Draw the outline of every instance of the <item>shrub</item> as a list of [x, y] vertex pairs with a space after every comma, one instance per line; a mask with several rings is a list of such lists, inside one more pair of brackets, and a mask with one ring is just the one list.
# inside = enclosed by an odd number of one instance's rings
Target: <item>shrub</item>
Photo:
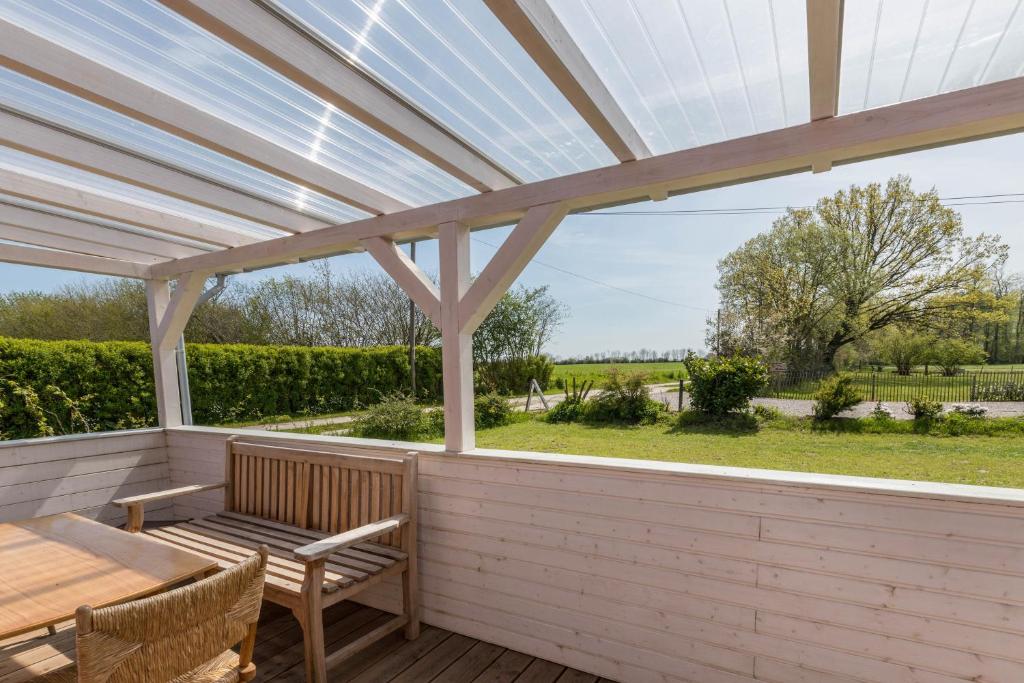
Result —
[[383, 397], [381, 401], [369, 407], [366, 414], [354, 423], [352, 432], [355, 436], [396, 440], [411, 440], [431, 435], [436, 428], [436, 424], [412, 398], [402, 393], [393, 393]]
[[940, 416], [943, 408], [941, 403], [930, 399], [923, 395], [918, 395], [907, 402], [906, 407], [907, 411], [916, 419], [934, 419]]
[[967, 417], [976, 418], [984, 417], [988, 412], [988, 408], [977, 404], [954, 404], [951, 409], [953, 413]]
[[685, 366], [690, 378], [689, 389], [691, 406], [697, 411], [712, 415], [721, 415], [746, 409], [754, 396], [768, 384], [768, 368], [761, 360], [744, 356], [721, 357], [702, 359], [691, 353], [684, 361]]
[[508, 399], [494, 392], [476, 397], [474, 404], [475, 414], [475, 425], [477, 429], [484, 429], [507, 425], [511, 422], [512, 412]]
[[524, 359], [477, 363], [474, 372], [474, 384], [478, 393], [520, 394], [526, 391], [530, 380], [535, 378], [542, 389], [547, 389], [554, 371], [554, 365], [547, 356], [539, 355]]
[[894, 420], [896, 417], [895, 411], [886, 403], [878, 401], [869, 416], [874, 419], [889, 420]]
[[614, 368], [609, 371], [604, 390], [587, 404], [585, 414], [586, 419], [597, 422], [618, 422], [630, 424], [653, 424], [657, 419], [658, 415], [664, 408], [661, 404], [651, 399], [649, 391], [645, 384], [646, 376], [641, 373], [625, 374]]
[[862, 401], [860, 394], [854, 389], [852, 376], [844, 374], [837, 374], [822, 381], [814, 395], [815, 402], [812, 409], [815, 420], [827, 420], [850, 408], [854, 407]]
[[932, 349], [932, 357], [935, 363], [940, 366], [943, 376], [954, 376], [961, 371], [961, 366], [967, 364], [975, 364], [984, 362], [987, 356], [983, 348], [973, 342], [955, 339], [947, 339], [936, 342]]
[[1024, 401], [1024, 383], [1020, 382], [1001, 382], [995, 383], [978, 385], [976, 391], [976, 398], [981, 401]]
[[583, 417], [585, 410], [585, 403], [581, 398], [573, 396], [558, 403], [555, 407], [548, 411], [545, 418], [548, 422], [555, 423], [570, 423], [580, 421]]
[[770, 422], [778, 420], [783, 416], [780, 410], [772, 406], [768, 406], [760, 404], [753, 405], [753, 414], [756, 419], [762, 422]]

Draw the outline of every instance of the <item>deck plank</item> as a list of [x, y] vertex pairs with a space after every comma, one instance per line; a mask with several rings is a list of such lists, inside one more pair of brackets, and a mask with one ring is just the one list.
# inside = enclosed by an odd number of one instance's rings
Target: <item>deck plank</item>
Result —
[[[417, 683], [430, 681], [439, 683], [594, 683], [596, 677], [495, 645], [425, 624], [419, 639], [405, 642], [400, 633], [393, 633], [328, 671], [328, 680], [355, 683]], [[264, 602], [254, 656], [258, 683], [302, 683], [305, 678], [301, 629], [289, 610]], [[38, 674], [67, 664], [73, 655], [73, 623], [62, 624], [56, 636], [47, 636], [42, 630], [0, 642], [0, 683], [19, 683], [30, 681]], [[390, 618], [386, 613], [346, 601], [325, 610], [325, 641], [328, 652], [353, 641]]]

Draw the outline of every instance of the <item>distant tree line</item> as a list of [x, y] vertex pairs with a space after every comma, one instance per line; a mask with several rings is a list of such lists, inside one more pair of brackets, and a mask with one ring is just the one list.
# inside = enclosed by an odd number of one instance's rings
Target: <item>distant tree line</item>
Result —
[[1007, 248], [996, 235], [966, 236], [959, 213], [941, 203], [936, 191], [914, 192], [909, 177], [897, 176], [883, 185], [854, 186], [819, 200], [813, 209], [790, 209], [766, 232], [758, 235], [719, 261], [720, 318], [708, 321], [707, 344], [724, 354], [741, 353], [758, 355], [797, 369], [890, 363], [905, 373], [914, 365], [932, 363], [947, 368], [975, 362], [1024, 362], [1024, 302], [1020, 277], [1006, 274]]
[[644, 348], [626, 352], [617, 350], [573, 356], [556, 356], [554, 360], [555, 364], [572, 364], [617, 363], [682, 362], [692, 350], [684, 348], [672, 349], [661, 351]]

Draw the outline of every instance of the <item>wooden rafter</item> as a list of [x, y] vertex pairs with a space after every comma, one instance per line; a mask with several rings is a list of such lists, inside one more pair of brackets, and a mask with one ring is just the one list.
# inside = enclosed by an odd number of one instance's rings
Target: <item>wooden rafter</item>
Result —
[[25, 199], [71, 210], [105, 219], [118, 221], [158, 232], [225, 247], [235, 247], [256, 242], [257, 238], [249, 235], [206, 223], [198, 219], [190, 218], [124, 200], [114, 198], [98, 191], [91, 191], [55, 180], [45, 179], [0, 167], [0, 192]]
[[397, 240], [435, 236], [438, 224], [458, 220], [475, 229], [516, 222], [530, 206], [564, 201], [570, 211], [646, 199], [653, 192], [688, 192], [809, 170], [813, 163], [824, 159], [837, 164], [1024, 130], [1024, 78], [1017, 78], [862, 112], [827, 119], [633, 162], [413, 209], [396, 215], [371, 218], [308, 233], [269, 240], [214, 254], [202, 255], [154, 266], [154, 272], [167, 276], [199, 268], [215, 271], [233, 267], [258, 267], [295, 258], [311, 258], [359, 248], [359, 240], [382, 235]]
[[100, 244], [71, 237], [55, 235], [51, 233], [33, 230], [0, 222], [0, 240], [7, 240], [27, 245], [61, 250], [70, 252], [139, 263], [152, 264], [164, 259], [148, 254], [133, 251], [119, 247], [115, 242]]
[[336, 52], [330, 46], [265, 3], [248, 0], [160, 0], [163, 4], [341, 110], [480, 191], [506, 188], [518, 184], [513, 176], [446, 129], [388, 91]]
[[611, 151], [621, 162], [649, 157], [651, 153], [642, 138], [546, 0], [484, 0], [489, 8]]
[[811, 120], [818, 120], [836, 116], [838, 112], [838, 102], [842, 41], [843, 11], [843, 0], [807, 0], [806, 6], [807, 24], [810, 103]]
[[0, 144], [99, 175], [213, 209], [283, 231], [297, 233], [326, 227], [329, 223], [233, 188], [211, 181], [121, 148], [14, 112], [0, 109]]
[[0, 203], [0, 223], [18, 227], [40, 233], [86, 241], [103, 245], [112, 245], [139, 253], [157, 257], [161, 260], [180, 258], [203, 253], [203, 250], [176, 242], [152, 237], [55, 214], [6, 203]]
[[0, 65], [233, 158], [315, 190], [373, 214], [389, 213], [409, 208], [403, 202], [235, 125], [217, 116], [29, 31], [0, 16]]
[[132, 262], [55, 250], [7, 244], [0, 244], [0, 261], [10, 263], [76, 271], [131, 278], [147, 278], [151, 269], [147, 264]]

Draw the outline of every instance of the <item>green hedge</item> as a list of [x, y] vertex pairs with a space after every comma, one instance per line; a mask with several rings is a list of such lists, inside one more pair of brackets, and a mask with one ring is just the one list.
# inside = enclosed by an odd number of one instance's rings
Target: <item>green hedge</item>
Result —
[[[188, 346], [189, 374], [195, 423], [202, 424], [261, 419], [266, 417], [345, 410], [358, 403], [373, 403], [382, 395], [408, 388], [408, 356], [405, 347], [348, 348], [195, 344]], [[33, 389], [50, 425], [59, 431], [73, 421], [67, 401], [49, 387], [57, 387], [76, 404], [93, 431], [152, 425], [157, 422], [149, 345], [139, 342], [40, 341], [0, 338], [0, 432], [7, 438], [20, 438], [40, 435], [32, 426], [38, 422], [20, 389]], [[439, 399], [441, 388], [440, 349], [420, 348], [416, 357], [419, 395], [429, 400]]]

